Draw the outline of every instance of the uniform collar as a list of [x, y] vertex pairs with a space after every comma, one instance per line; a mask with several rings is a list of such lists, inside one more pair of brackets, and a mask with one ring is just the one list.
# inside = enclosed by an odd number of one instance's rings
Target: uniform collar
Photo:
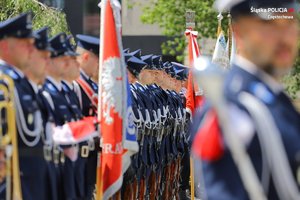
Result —
[[93, 80], [81, 69], [80, 71], [81, 77], [84, 80], [91, 86], [95, 93], [99, 92], [98, 91], [98, 84]]
[[47, 76], [47, 80], [53, 84], [59, 91], [62, 91], [62, 86], [60, 82], [58, 82], [53, 78], [49, 76]]
[[65, 80], [62, 80], [63, 85], [64, 84], [68, 87], [69, 87], [70, 90], [73, 90], [73, 84]]
[[29, 82], [33, 89], [35, 93], [36, 94], [37, 94], [39, 90], [38, 85], [34, 82], [30, 80], [29, 81]]
[[253, 63], [247, 59], [239, 55], [235, 55], [235, 57], [233, 63], [240, 68], [255, 76], [258, 76], [275, 94], [277, 94], [283, 91], [284, 89], [282, 85], [271, 76], [265, 72], [261, 70]]
[[14, 66], [8, 63], [1, 59], [0, 60], [0, 64], [6, 65], [10, 66], [13, 70], [19, 77], [24, 78], [25, 76], [23, 72]]
[[91, 78], [81, 69], [80, 68], [80, 72], [83, 77], [88, 80]]

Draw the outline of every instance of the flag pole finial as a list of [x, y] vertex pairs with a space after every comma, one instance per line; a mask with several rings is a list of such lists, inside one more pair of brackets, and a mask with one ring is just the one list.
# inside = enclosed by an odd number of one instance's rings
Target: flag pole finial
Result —
[[220, 22], [223, 18], [223, 17], [222, 13], [219, 13], [217, 17], [217, 18]]
[[195, 11], [191, 10], [187, 10], [185, 15], [186, 17], [186, 28], [189, 29], [193, 30], [194, 29], [196, 24], [195, 23]]

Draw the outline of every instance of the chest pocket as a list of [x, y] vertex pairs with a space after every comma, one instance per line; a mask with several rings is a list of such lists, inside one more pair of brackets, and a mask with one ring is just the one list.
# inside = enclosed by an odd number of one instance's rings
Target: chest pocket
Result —
[[76, 104], [72, 104], [71, 106], [75, 119], [78, 120], [82, 118], [81, 110], [80, 109]]
[[67, 106], [65, 105], [58, 105], [55, 113], [60, 115], [59, 118], [60, 118], [62, 123], [63, 123], [67, 122], [72, 121], [72, 115], [71, 115], [69, 110]]
[[27, 125], [30, 130], [32, 130], [34, 129], [35, 113], [39, 110], [37, 102], [29, 95], [25, 95], [21, 97], [21, 102], [24, 118]]

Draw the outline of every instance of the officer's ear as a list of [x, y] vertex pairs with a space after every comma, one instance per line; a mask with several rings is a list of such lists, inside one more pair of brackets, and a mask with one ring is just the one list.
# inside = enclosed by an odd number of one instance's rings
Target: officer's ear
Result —
[[10, 55], [9, 47], [9, 43], [8, 39], [2, 39], [4, 40], [0, 40], [0, 54], [2, 58], [5, 58]]
[[82, 52], [82, 57], [83, 61], [87, 61], [88, 60], [90, 55], [89, 54], [88, 52], [84, 52], [83, 54]]
[[7, 40], [0, 40], [0, 53], [2, 51], [6, 51], [8, 47], [8, 43]]

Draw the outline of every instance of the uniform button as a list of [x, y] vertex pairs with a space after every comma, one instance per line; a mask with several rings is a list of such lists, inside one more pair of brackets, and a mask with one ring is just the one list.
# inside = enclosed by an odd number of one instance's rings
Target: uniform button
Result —
[[300, 167], [298, 167], [297, 170], [297, 182], [299, 186], [300, 184]]
[[34, 121], [33, 117], [33, 114], [31, 113], [29, 113], [27, 117], [27, 121], [29, 125], [33, 124], [33, 119]]

